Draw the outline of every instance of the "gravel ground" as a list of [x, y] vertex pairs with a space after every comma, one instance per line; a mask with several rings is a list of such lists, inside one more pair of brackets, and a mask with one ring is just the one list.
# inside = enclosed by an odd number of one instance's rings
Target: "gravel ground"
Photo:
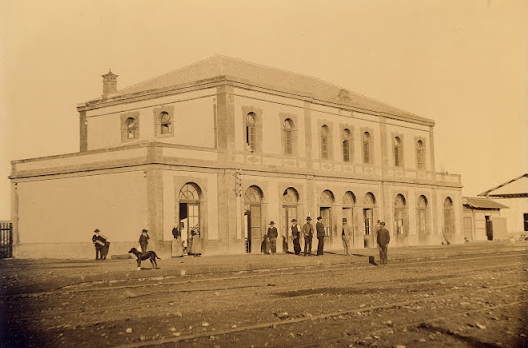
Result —
[[102, 266], [101, 261], [1, 260], [0, 273], [2, 324], [1, 347], [264, 347], [526, 347], [528, 327], [528, 243], [481, 243], [483, 244], [440, 248], [406, 248], [391, 250], [388, 267], [376, 267], [365, 262], [372, 250], [348, 258], [335, 254], [306, 258], [289, 255], [186, 258], [160, 261], [161, 271], [131, 271], [134, 260], [111, 261]]

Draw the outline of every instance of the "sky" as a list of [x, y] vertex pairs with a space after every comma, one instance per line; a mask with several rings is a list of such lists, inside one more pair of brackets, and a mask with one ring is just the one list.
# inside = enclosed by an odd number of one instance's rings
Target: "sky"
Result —
[[10, 161], [79, 151], [79, 140], [77, 104], [101, 96], [103, 75], [110, 67], [118, 76], [118, 89], [215, 55], [220, 54], [315, 77], [435, 121], [435, 151], [437, 171], [462, 174], [463, 196], [473, 196], [528, 171], [528, 2], [524, 0], [376, 0], [166, 1], [56, 1], [0, 0], [0, 220], [10, 219]]

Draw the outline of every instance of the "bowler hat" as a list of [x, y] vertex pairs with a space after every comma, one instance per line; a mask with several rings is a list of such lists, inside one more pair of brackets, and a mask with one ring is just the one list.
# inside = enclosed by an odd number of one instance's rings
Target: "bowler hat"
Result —
[[344, 223], [345, 222], [347, 221], [347, 218], [344, 218], [342, 219]]
[[269, 221], [271, 222], [268, 224], [273, 225], [275, 224], [274, 221]]
[[148, 232], [148, 230], [147, 229], [143, 229], [142, 232]]
[[323, 218], [320, 216], [316, 218], [318, 219], [316, 220], [321, 220]]
[[291, 222], [297, 222], [297, 220], [296, 219], [292, 219]]
[[312, 219], [309, 215], [306, 219], [307, 221], [311, 221]]
[[99, 229], [95, 229], [94, 232], [96, 232], [96, 233], [101, 231]]

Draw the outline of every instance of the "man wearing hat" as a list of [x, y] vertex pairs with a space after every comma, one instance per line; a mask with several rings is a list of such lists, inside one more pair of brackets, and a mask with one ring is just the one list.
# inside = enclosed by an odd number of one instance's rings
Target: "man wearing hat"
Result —
[[318, 217], [317, 218], [316, 229], [318, 241], [317, 255], [324, 255], [323, 248], [324, 250], [324, 244], [325, 232], [325, 228], [322, 222], [322, 217], [320, 216]]
[[343, 218], [342, 236], [344, 251], [344, 255], [347, 256], [349, 255], [349, 250], [351, 237], [352, 235], [352, 231], [351, 227], [347, 224], [347, 218]]
[[149, 239], [148, 230], [143, 228], [142, 233], [139, 239], [139, 243], [143, 254], [147, 252], [148, 241]]
[[300, 241], [300, 229], [297, 223], [297, 219], [292, 219], [291, 233], [292, 233], [294, 248], [295, 255], [299, 255], [301, 250]]
[[107, 242], [107, 237], [101, 234], [99, 229], [94, 229], [94, 234], [92, 238], [92, 241], [95, 247], [96, 255], [95, 259], [97, 260], [102, 259], [100, 260], [105, 260], [107, 256], [103, 254], [103, 249]]
[[303, 227], [304, 245], [304, 256], [306, 256], [308, 251], [308, 255], [311, 256], [312, 243], [313, 233], [313, 227], [311, 224], [311, 220], [312, 220], [310, 216], [306, 217], [306, 222]]
[[276, 245], [277, 241], [278, 233], [277, 229], [274, 226], [274, 221], [270, 221], [270, 226], [268, 229], [267, 234], [269, 238], [271, 246], [271, 254], [275, 254], [276, 252]]
[[380, 262], [381, 266], [386, 266], [387, 262], [387, 253], [388, 245], [390, 241], [390, 236], [389, 232], [385, 227], [385, 222], [381, 221], [383, 222], [380, 222], [380, 228], [377, 232], [377, 242], [379, 250]]

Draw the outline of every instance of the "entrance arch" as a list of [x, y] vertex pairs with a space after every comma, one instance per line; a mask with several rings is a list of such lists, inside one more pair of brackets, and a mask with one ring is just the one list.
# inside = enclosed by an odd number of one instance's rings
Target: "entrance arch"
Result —
[[191, 230], [194, 230], [200, 233], [200, 212], [201, 190], [198, 185], [192, 182], [188, 182], [179, 190], [179, 222], [183, 223], [184, 227], [181, 235], [182, 241], [186, 242], [188, 248], [188, 243], [191, 237]]
[[246, 252], [249, 253], [260, 253], [260, 247], [262, 240], [262, 204], [263, 194], [261, 189], [257, 186], [249, 186], [245, 192], [244, 199], [244, 216], [245, 230]]
[[423, 194], [418, 198], [417, 209], [417, 231], [419, 239], [419, 244], [423, 244], [427, 242], [427, 237], [428, 233], [427, 228], [427, 206], [428, 204], [427, 199]]
[[282, 206], [282, 210], [281, 214], [282, 218], [280, 235], [286, 237], [286, 242], [290, 235], [289, 231], [292, 219], [295, 219], [299, 221], [298, 215], [298, 211], [299, 195], [297, 190], [292, 187], [288, 187], [283, 193], [281, 199]]
[[331, 233], [332, 219], [332, 208], [335, 200], [334, 195], [330, 190], [324, 190], [320, 196], [319, 205], [319, 214], [322, 218], [322, 222], [325, 227], [325, 234], [327, 237], [331, 237]]
[[398, 194], [394, 202], [394, 229], [396, 236], [404, 236], [408, 234], [406, 214], [406, 202], [405, 198], [402, 194]]
[[444, 224], [443, 229], [444, 237], [449, 240], [454, 231], [454, 218], [453, 203], [451, 198], [447, 196], [444, 202]]

